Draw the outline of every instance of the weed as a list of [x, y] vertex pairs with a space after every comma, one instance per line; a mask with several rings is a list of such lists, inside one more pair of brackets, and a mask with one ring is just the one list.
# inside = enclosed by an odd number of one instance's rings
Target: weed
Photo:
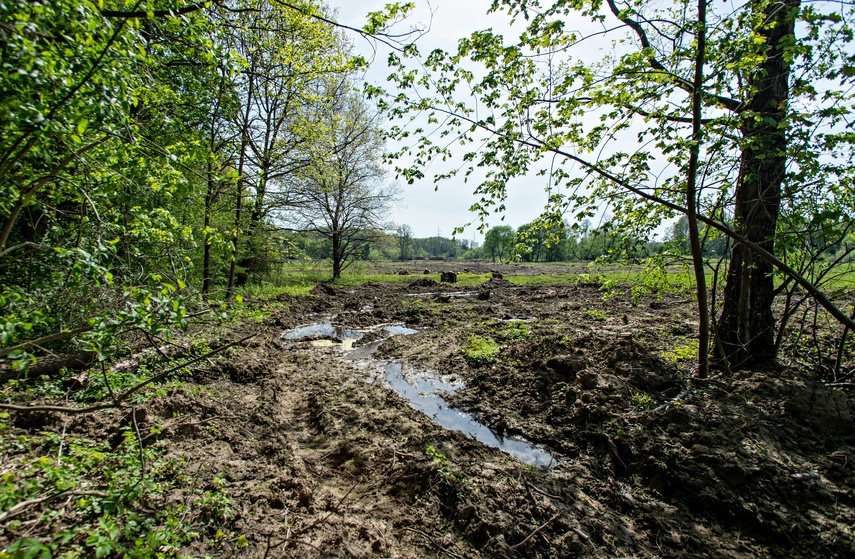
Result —
[[599, 309], [590, 309], [584, 312], [586, 315], [591, 318], [598, 321], [605, 321], [607, 318], [607, 314], [605, 310]]
[[212, 484], [212, 489], [205, 491], [197, 502], [201, 515], [208, 523], [219, 522], [229, 518], [231, 511], [231, 501], [225, 490], [226, 479], [221, 475], [213, 477]]
[[502, 330], [501, 335], [504, 339], [511, 340], [522, 340], [528, 338], [531, 334], [531, 329], [525, 322], [519, 321], [511, 321], [506, 324]]
[[669, 350], [662, 353], [662, 358], [668, 361], [675, 363], [694, 361], [698, 359], [699, 350], [697, 340], [681, 337], [676, 338], [678, 343]]
[[464, 351], [465, 359], [472, 365], [483, 365], [495, 362], [500, 352], [500, 346], [493, 338], [489, 337], [471, 336], [468, 344]]
[[642, 409], [651, 409], [655, 406], [655, 402], [651, 396], [647, 394], [639, 393], [634, 393], [631, 398], [631, 402], [636, 406]]
[[431, 445], [426, 448], [426, 453], [432, 460], [437, 469], [438, 473], [445, 479], [456, 482], [461, 480], [462, 474], [457, 470], [453, 466], [449, 459], [440, 451]]
[[[126, 442], [113, 451], [107, 443], [46, 432], [28, 437], [9, 437], [6, 425], [0, 425], [0, 452], [7, 456], [12, 469], [0, 478], [0, 509], [7, 510], [21, 502], [70, 491], [66, 506], [44, 508], [38, 522], [66, 526], [51, 537], [34, 538], [20, 517], [5, 525], [5, 535], [11, 542], [0, 556], [12, 558], [37, 557], [116, 557], [139, 558], [175, 556], [176, 552], [197, 537], [182, 520], [186, 510], [183, 505], [156, 505], [164, 499], [168, 486], [157, 473], [176, 466], [158, 462], [158, 453], [151, 447], [140, 450], [134, 443], [132, 434], [126, 433]], [[75, 519], [73, 523], [66, 523], [68, 514]], [[151, 465], [146, 471], [141, 460]], [[147, 507], [139, 507], [137, 503], [149, 503]], [[149, 506], [157, 512], [148, 513]]]

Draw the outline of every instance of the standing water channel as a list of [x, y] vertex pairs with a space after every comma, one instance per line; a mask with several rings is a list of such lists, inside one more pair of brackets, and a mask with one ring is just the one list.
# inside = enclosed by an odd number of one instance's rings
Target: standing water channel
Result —
[[[284, 333], [283, 338], [287, 340], [300, 340], [311, 339], [313, 345], [325, 347], [338, 346], [344, 350], [343, 358], [347, 360], [365, 362], [371, 367], [380, 368], [384, 380], [389, 387], [408, 401], [413, 408], [421, 412], [446, 429], [462, 432], [487, 445], [502, 450], [524, 463], [541, 467], [550, 467], [556, 463], [555, 457], [547, 451], [537, 447], [522, 438], [501, 436], [477, 420], [470, 414], [448, 405], [442, 394], [453, 394], [465, 385], [461, 383], [448, 382], [430, 373], [405, 369], [403, 362], [375, 360], [372, 356], [384, 339], [396, 335], [410, 335], [419, 332], [401, 325], [385, 325], [362, 331], [349, 329], [330, 323], [320, 323], [299, 328]], [[367, 332], [377, 330], [386, 334], [384, 338], [361, 347], [353, 348], [353, 342], [365, 336]]]

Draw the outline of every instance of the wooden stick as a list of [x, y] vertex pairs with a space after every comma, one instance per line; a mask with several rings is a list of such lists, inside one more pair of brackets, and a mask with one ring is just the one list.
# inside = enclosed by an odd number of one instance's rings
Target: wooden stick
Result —
[[510, 549], [515, 549], [523, 545], [539, 533], [544, 529], [552, 522], [558, 518], [561, 514], [561, 512], [557, 513], [543, 524], [537, 528], [532, 532], [524, 539], [520, 542], [511, 546], [510, 545]]

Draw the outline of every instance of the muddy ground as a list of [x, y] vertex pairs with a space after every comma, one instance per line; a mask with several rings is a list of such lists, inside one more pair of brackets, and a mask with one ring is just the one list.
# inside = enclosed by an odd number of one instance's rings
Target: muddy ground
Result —
[[[243, 326], [232, 335], [258, 334], [227, 358], [197, 371], [191, 383], [147, 404], [144, 422], [163, 426], [154, 445], [185, 466], [187, 479], [209, 479], [222, 474], [231, 506], [219, 539], [206, 529], [183, 553], [221, 557], [822, 557], [855, 557], [855, 431], [852, 398], [790, 369], [751, 371], [689, 387], [685, 378], [693, 373], [685, 352], [698, 327], [689, 295], [646, 296], [634, 303], [627, 295], [604, 299], [598, 285], [518, 286], [497, 278], [468, 291], [419, 272], [436, 263], [411, 264], [413, 282], [396, 285], [369, 284], [354, 288], [317, 286], [312, 297], [282, 297], [265, 323]], [[460, 432], [443, 429], [389, 388], [366, 360], [344, 358], [347, 352], [335, 344], [283, 339], [283, 332], [323, 321], [358, 330], [382, 324], [403, 324], [419, 332], [386, 338], [371, 359], [402, 361], [409, 374], [421, 372], [464, 384], [448, 402], [471, 413], [501, 435], [523, 437], [555, 454], [550, 468], [527, 465]], [[494, 360], [475, 361], [464, 354], [473, 336], [490, 337], [500, 345]], [[168, 499], [192, 501], [192, 492], [176, 478]], [[354, 345], [364, 347], [386, 335], [372, 331]], [[245, 537], [237, 547], [232, 535]]]

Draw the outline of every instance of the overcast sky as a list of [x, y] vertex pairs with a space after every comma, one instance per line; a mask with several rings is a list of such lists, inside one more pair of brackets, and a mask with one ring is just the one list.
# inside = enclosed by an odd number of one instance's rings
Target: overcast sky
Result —
[[[464, 183], [462, 178], [454, 178], [441, 183], [437, 192], [432, 179], [433, 173], [442, 169], [436, 167], [425, 171], [426, 178], [412, 185], [401, 182], [403, 197], [401, 205], [394, 209], [391, 219], [397, 223], [411, 225], [416, 237], [428, 237], [440, 233], [448, 238], [454, 229], [476, 219], [467, 209], [479, 199], [471, 193], [478, 182], [470, 178], [469, 183]], [[433, 48], [455, 49], [457, 40], [475, 31], [488, 28], [513, 36], [518, 35], [508, 27], [508, 18], [502, 14], [486, 15], [491, 0], [433, 0], [429, 6], [424, 0], [416, 0], [417, 9], [401, 29], [406, 29], [409, 25], [430, 24], [430, 32], [418, 41], [420, 52], [430, 52]], [[497, 215], [489, 220], [490, 225], [508, 224], [515, 228], [534, 219], [541, 211], [546, 200], [544, 177], [529, 177], [510, 184], [506, 215], [504, 224]], [[388, 0], [360, 0], [356, 1], [332, 0], [331, 5], [338, 10], [338, 19], [341, 23], [359, 28], [363, 26], [367, 12], [382, 10]], [[389, 71], [386, 65], [387, 52], [380, 46], [371, 69], [366, 76], [366, 80], [383, 86]], [[372, 53], [371, 45], [361, 38], [353, 38], [357, 51], [367, 57]], [[461, 238], [483, 240], [472, 226], [465, 231]], [[460, 166], [464, 163], [458, 160], [451, 165]], [[390, 172], [390, 179], [394, 179], [394, 172]], [[430, 8], [434, 14], [431, 22]]]

